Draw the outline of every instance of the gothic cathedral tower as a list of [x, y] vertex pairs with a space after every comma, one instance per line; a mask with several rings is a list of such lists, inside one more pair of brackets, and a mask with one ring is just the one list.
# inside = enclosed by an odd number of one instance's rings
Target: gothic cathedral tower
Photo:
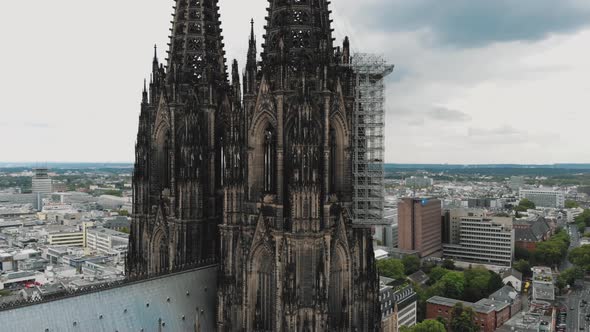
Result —
[[223, 129], [221, 118], [232, 111], [232, 91], [227, 79], [217, 0], [177, 0], [176, 4], [166, 68], [159, 61], [155, 53], [149, 88], [144, 88], [136, 147], [136, 159], [133, 182], [133, 198], [134, 210], [127, 265], [127, 274], [137, 276], [170, 272], [201, 262], [218, 258], [218, 227], [221, 222], [222, 210], [222, 197], [220, 193], [222, 184], [221, 157], [222, 143], [217, 139]]
[[224, 184], [224, 216], [220, 231], [221, 264], [219, 281], [218, 326], [220, 331], [368, 331], [378, 329], [378, 286], [370, 230], [353, 227], [350, 215], [352, 197], [351, 124], [354, 97], [348, 38], [342, 48], [334, 48], [328, 0], [270, 0], [261, 64], [257, 63], [256, 40], [252, 29], [244, 79], [243, 122], [238, 139], [248, 146], [232, 146], [232, 159], [225, 168], [232, 178]]
[[219, 331], [377, 331], [379, 322], [378, 287], [370, 229], [353, 227], [350, 213], [352, 202], [352, 123], [354, 79], [350, 66], [350, 44], [346, 38], [342, 48], [333, 46], [329, 0], [270, 0], [261, 62], [257, 62], [256, 39], [252, 28], [242, 88], [238, 64], [233, 61], [231, 83], [227, 77], [217, 0], [177, 0], [166, 67], [154, 56], [150, 85], [144, 88], [137, 141], [133, 191], [134, 211], [126, 272], [131, 276], [143, 276], [180, 270], [203, 261], [219, 261], [217, 322]]

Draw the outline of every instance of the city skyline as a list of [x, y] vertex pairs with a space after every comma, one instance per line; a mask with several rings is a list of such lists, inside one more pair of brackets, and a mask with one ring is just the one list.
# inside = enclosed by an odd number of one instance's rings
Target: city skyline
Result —
[[[536, 164], [567, 162], [590, 163], [590, 152], [578, 148], [583, 139], [584, 125], [590, 118], [583, 110], [587, 103], [584, 97], [584, 79], [590, 65], [585, 61], [590, 53], [590, 5], [578, 0], [563, 1], [554, 9], [551, 1], [524, 1], [517, 9], [504, 0], [485, 4], [458, 0], [437, 11], [422, 10], [434, 4], [431, 0], [413, 2], [376, 0], [361, 3], [349, 0], [342, 0], [334, 7], [335, 35], [338, 40], [349, 34], [354, 50], [381, 52], [397, 68], [387, 81], [386, 163], [441, 163], [474, 164], [503, 163]], [[151, 58], [145, 56], [157, 43], [160, 58], [164, 59], [169, 23], [166, 17], [172, 13], [172, 2], [149, 3], [132, 1], [122, 4], [111, 1], [83, 5], [70, 0], [58, 3], [34, 2], [1, 4], [0, 16], [2, 40], [20, 51], [1, 54], [0, 60], [7, 65], [0, 83], [6, 94], [0, 126], [0, 141], [9, 142], [2, 149], [2, 161], [26, 162], [49, 161], [94, 162], [128, 162], [132, 161], [141, 91], [139, 77], [146, 77]], [[250, 1], [247, 5], [235, 0], [220, 1], [228, 65], [234, 57], [244, 66], [249, 24], [243, 17], [253, 17], [259, 45], [262, 41], [265, 1]], [[23, 28], [16, 13], [28, 11], [35, 23]], [[14, 26], [21, 26], [18, 34], [10, 34]], [[77, 8], [82, 15], [70, 15]]]

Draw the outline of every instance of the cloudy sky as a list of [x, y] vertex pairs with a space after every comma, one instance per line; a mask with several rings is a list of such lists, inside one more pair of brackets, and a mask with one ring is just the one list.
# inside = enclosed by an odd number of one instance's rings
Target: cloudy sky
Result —
[[[335, 38], [350, 35], [353, 51], [381, 53], [397, 67], [387, 81], [386, 162], [397, 163], [529, 163], [590, 162], [589, 124], [590, 120], [590, 0], [500, 0], [488, 1], [458, 0], [333, 0]], [[159, 54], [163, 59], [173, 1], [155, 0], [111, 0], [91, 1], [69, 0], [30, 0], [26, 1], [1, 1], [0, 6], [0, 97], [0, 161], [132, 161], [143, 79], [149, 72], [154, 43], [161, 46]], [[244, 60], [251, 16], [255, 19], [260, 42], [267, 0], [220, 0], [220, 4], [228, 59]]]

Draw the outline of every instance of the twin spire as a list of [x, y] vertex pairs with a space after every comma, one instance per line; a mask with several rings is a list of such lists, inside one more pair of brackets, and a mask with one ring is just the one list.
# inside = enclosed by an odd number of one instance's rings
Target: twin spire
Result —
[[[167, 62], [168, 73], [181, 83], [206, 86], [212, 84], [222, 85], [227, 82], [227, 69], [225, 63], [225, 55], [219, 11], [218, 0], [176, 0], [173, 17]], [[308, 63], [328, 58], [333, 52], [333, 43], [329, 5], [328, 0], [270, 0], [262, 58], [265, 65], [275, 64], [286, 58], [290, 58], [293, 66], [304, 66]], [[257, 70], [257, 42], [254, 30], [254, 22], [252, 18], [244, 80], [244, 90], [253, 91]], [[154, 49], [153, 74], [158, 73], [159, 65], [156, 46]], [[231, 76], [235, 76], [233, 67]]]

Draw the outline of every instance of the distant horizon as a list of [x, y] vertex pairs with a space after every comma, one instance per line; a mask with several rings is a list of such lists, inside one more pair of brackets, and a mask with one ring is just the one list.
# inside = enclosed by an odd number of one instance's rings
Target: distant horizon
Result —
[[[409, 163], [385, 162], [384, 165], [420, 166], [566, 166], [570, 165], [575, 166], [590, 166], [590, 163], [578, 162], [537, 163]], [[36, 166], [41, 167], [51, 165], [102, 165], [133, 165], [135, 161], [48, 161], [44, 162], [22, 161], [0, 161], [0, 165], [17, 165], [13, 167], [24, 166]]]

